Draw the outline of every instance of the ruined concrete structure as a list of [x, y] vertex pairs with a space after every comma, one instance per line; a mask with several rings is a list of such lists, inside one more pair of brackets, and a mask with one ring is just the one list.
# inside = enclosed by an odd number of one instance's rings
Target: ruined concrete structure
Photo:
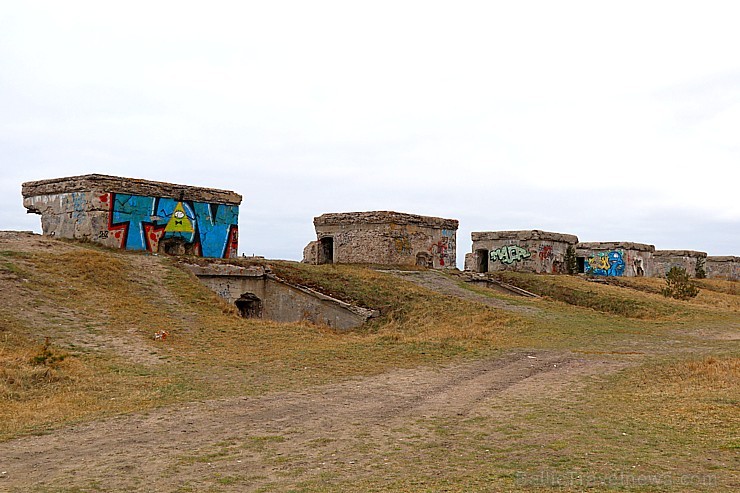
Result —
[[688, 273], [690, 277], [701, 277], [701, 275], [697, 276], [697, 272], [702, 272], [706, 275], [706, 263], [707, 253], [703, 252], [688, 250], [656, 250], [653, 254], [653, 277], [665, 277], [672, 267], [679, 267], [684, 269]]
[[23, 203], [28, 212], [41, 214], [43, 235], [92, 241], [111, 247], [124, 249], [225, 258], [237, 256], [238, 243], [238, 211], [242, 196], [230, 191], [95, 174], [29, 182], [22, 184]]
[[458, 226], [458, 220], [415, 215], [388, 211], [336, 213], [322, 215], [313, 219], [318, 239], [308, 244], [304, 250], [303, 262], [317, 264], [343, 263], [348, 264], [413, 265], [445, 269], [456, 267], [456, 233]]
[[732, 280], [740, 280], [740, 257], [734, 256], [708, 256], [706, 259], [706, 264], [705, 268], [708, 279], [709, 278]]
[[654, 271], [653, 264], [653, 254], [656, 248], [652, 245], [629, 242], [588, 242], [576, 244], [576, 249], [578, 272], [599, 276], [621, 277], [619, 276], [633, 277], [652, 276]]
[[520, 231], [507, 231], [475, 232], [471, 233], [473, 252], [465, 255], [465, 270], [482, 273], [501, 271], [514, 271], [538, 273], [559, 273], [566, 272], [565, 257], [568, 246], [574, 247], [579, 239], [573, 235], [556, 233], [537, 230], [524, 230]]
[[338, 329], [348, 329], [359, 326], [369, 319], [380, 315], [377, 311], [351, 305], [303, 286], [299, 286], [278, 278], [261, 266], [247, 267], [216, 263], [206, 266], [190, 265], [186, 266], [208, 287], [230, 303], [234, 304], [242, 316], [249, 318], [263, 318], [279, 322], [294, 322], [305, 321]]

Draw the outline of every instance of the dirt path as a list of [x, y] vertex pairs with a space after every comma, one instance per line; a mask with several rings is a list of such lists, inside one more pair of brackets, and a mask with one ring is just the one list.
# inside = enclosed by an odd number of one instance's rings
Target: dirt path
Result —
[[[40, 436], [33, 436], [0, 443], [0, 491], [67, 491], [61, 488], [101, 488], [105, 491], [142, 491], [167, 492], [190, 488], [199, 491], [213, 487], [220, 491], [253, 491], [265, 485], [286, 487], [327, 472], [365, 474], [401, 439], [418, 431], [418, 419], [464, 418], [501, 413], [508, 399], [577, 390], [584, 376], [615, 370], [626, 363], [579, 358], [569, 353], [543, 352], [520, 352], [442, 369], [409, 369], [299, 392], [205, 402], [157, 410], [144, 415], [126, 416], [75, 426]], [[242, 478], [230, 487], [223, 478]]]
[[537, 312], [536, 308], [509, 303], [503, 300], [486, 296], [464, 288], [459, 285], [458, 281], [434, 270], [412, 271], [396, 271], [383, 271], [397, 276], [439, 293], [481, 303], [496, 308], [522, 313], [532, 313]]

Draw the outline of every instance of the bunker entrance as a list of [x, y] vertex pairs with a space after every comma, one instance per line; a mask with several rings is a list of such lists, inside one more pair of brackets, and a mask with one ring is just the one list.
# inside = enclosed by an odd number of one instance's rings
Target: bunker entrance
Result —
[[186, 242], [183, 238], [168, 238], [160, 241], [158, 247], [158, 252], [167, 254], [168, 255], [195, 255], [194, 244]]
[[580, 273], [585, 273], [585, 257], [577, 257], [577, 272]]
[[333, 255], [334, 251], [333, 241], [333, 237], [325, 237], [320, 239], [319, 253], [318, 264], [334, 264], [334, 259]]
[[419, 252], [416, 256], [416, 266], [426, 267], [429, 268], [433, 266], [432, 258], [430, 254], [423, 252]]
[[477, 273], [487, 273], [489, 269], [489, 250], [476, 250], [477, 266]]
[[240, 316], [247, 318], [261, 318], [262, 314], [262, 300], [252, 293], [243, 293], [240, 298], [235, 301], [235, 305], [239, 312]]

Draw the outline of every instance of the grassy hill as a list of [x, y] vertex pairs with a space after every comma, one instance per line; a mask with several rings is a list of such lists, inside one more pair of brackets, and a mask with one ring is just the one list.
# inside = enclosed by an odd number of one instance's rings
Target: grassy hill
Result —
[[[625, 279], [616, 284], [601, 284], [570, 276], [506, 275], [504, 280], [545, 296], [541, 300], [515, 298], [449, 278], [471, 294], [465, 298], [444, 295], [388, 273], [357, 266], [311, 266], [289, 262], [268, 262], [277, 275], [361, 305], [381, 310], [382, 315], [358, 330], [341, 333], [308, 324], [283, 324], [243, 318], [170, 257], [106, 250], [89, 244], [69, 243], [27, 234], [0, 232], [0, 440], [48, 431], [64, 425], [185, 402], [303, 388], [403, 368], [444, 365], [462, 359], [494, 358], [509, 351], [558, 351], [586, 358], [597, 356], [625, 363], [625, 370], [588, 381], [581, 397], [562, 414], [549, 413], [547, 395], [538, 403], [526, 403], [510, 426], [541, 435], [571, 437], [560, 445], [570, 453], [549, 466], [566, 472], [585, 465], [581, 458], [595, 447], [601, 447], [610, 462], [628, 464], [630, 454], [642, 454], [643, 460], [657, 460], [649, 441], [658, 441], [667, 458], [694, 471], [699, 456], [736, 464], [740, 412], [740, 359], [738, 355], [740, 304], [737, 283], [703, 280], [699, 297], [685, 303], [660, 296], [661, 279]], [[623, 426], [626, 421], [641, 432], [641, 443], [631, 441], [621, 448], [588, 431]], [[462, 486], [491, 464], [467, 465], [459, 479]], [[472, 422], [448, 424], [473, 437]], [[522, 462], [509, 468], [536, 471], [538, 464]], [[498, 309], [481, 301], [494, 298], [512, 309]], [[170, 332], [166, 341], [154, 341], [153, 334], [161, 329]], [[723, 482], [733, 481], [722, 471], [716, 472]], [[407, 464], [410, 475], [424, 473]], [[431, 489], [441, 483], [430, 476]], [[513, 441], [527, 449], [527, 440]]]

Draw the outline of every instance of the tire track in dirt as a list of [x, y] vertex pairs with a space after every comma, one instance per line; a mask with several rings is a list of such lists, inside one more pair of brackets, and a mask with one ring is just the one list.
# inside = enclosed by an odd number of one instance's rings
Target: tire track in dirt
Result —
[[[411, 423], [415, 418], [458, 417], [488, 412], [487, 403], [492, 399], [499, 399], [506, 390], [526, 382], [527, 392], [535, 395], [545, 389], [536, 382], [547, 374], [562, 372], [561, 381], [578, 381], [582, 371], [569, 372], [572, 361], [582, 368], [590, 366], [588, 360], [575, 358], [570, 353], [548, 352], [516, 352], [497, 357], [439, 369], [408, 369], [316, 388], [300, 392], [283, 392], [261, 396], [203, 402], [156, 410], [149, 413], [114, 418], [74, 426], [41, 436], [25, 437], [0, 444], [0, 471], [8, 472], [0, 480], [0, 488], [7, 487], [11, 491], [27, 491], [32, 487], [83, 485], [106, 477], [106, 489], [110, 491], [144, 490], [149, 491], [174, 491], [182, 481], [199, 481], [226, 467], [262, 477], [255, 487], [280, 478], [281, 467], [270, 466], [259, 454], [249, 451], [250, 440], [263, 436], [281, 436], [285, 442], [273, 445], [273, 450], [300, 457], [300, 463], [317, 464], [325, 450], [315, 446], [316, 440], [330, 440], [337, 454], [356, 446], [358, 430], [363, 429], [374, 436], [383, 436], [395, 425]], [[216, 461], [186, 460], [194, 456], [206, 457], [226, 441], [236, 444], [227, 455], [234, 460]]]

